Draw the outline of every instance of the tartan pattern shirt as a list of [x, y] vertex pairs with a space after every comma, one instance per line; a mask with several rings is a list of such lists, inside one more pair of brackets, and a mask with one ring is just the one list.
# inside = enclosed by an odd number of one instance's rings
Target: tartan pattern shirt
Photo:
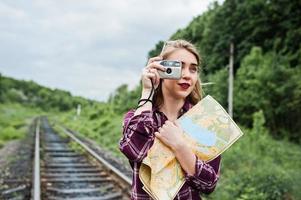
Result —
[[[150, 200], [151, 198], [142, 188], [143, 184], [139, 178], [139, 171], [142, 160], [146, 157], [148, 150], [152, 147], [155, 136], [154, 133], [163, 125], [167, 118], [164, 114], [154, 107], [153, 110], [145, 111], [138, 115], [134, 116], [135, 110], [130, 110], [125, 116], [123, 124], [123, 137], [121, 138], [119, 147], [123, 154], [128, 158], [133, 171], [131, 199], [134, 200]], [[200, 193], [204, 193], [208, 194], [213, 191], [219, 178], [221, 156], [218, 157], [207, 163], [204, 162], [197, 157], [195, 165], [196, 173], [193, 175], [189, 175], [185, 173], [185, 182], [175, 198], [177, 200], [195, 200], [200, 199]], [[181, 110], [182, 114], [188, 111], [193, 106], [186, 101]]]

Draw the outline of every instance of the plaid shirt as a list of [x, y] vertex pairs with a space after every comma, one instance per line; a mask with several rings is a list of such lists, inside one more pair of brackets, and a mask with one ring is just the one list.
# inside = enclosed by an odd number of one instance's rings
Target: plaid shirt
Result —
[[[136, 200], [148, 200], [152, 198], [142, 189], [143, 185], [139, 178], [139, 171], [142, 160], [147, 156], [147, 152], [151, 147], [155, 138], [154, 134], [164, 123], [168, 118], [161, 112], [155, 108], [151, 111], [143, 111], [141, 114], [134, 116], [135, 109], [130, 111], [125, 115], [123, 127], [123, 136], [120, 141], [120, 149], [123, 153], [128, 158], [133, 171], [132, 188], [131, 199]], [[220, 162], [221, 157], [219, 155], [217, 158], [207, 163], [197, 158], [195, 165], [196, 172], [193, 176], [185, 173], [185, 182], [184, 184], [174, 199], [181, 200], [195, 200], [200, 199], [200, 193], [212, 193], [219, 178]], [[186, 102], [181, 110], [183, 114], [193, 106], [190, 103]]]

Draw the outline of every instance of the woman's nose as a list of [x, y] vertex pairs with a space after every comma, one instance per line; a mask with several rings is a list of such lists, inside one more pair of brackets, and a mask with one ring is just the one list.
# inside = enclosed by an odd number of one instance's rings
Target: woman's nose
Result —
[[182, 73], [181, 71], [182, 75], [182, 78], [187, 78], [189, 74], [188, 70], [184, 68], [182, 68]]

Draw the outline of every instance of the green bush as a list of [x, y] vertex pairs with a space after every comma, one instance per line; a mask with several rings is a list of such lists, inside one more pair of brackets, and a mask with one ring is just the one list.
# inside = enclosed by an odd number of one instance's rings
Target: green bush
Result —
[[23, 120], [17, 120], [12, 122], [11, 121], [11, 126], [12, 126], [16, 129], [22, 128], [25, 124], [25, 121]]
[[4, 145], [4, 141], [0, 140], [0, 150]]
[[232, 181], [232, 187], [229, 187], [228, 193], [231, 194], [232, 199], [251, 200], [261, 200], [265, 199], [274, 200], [282, 200], [287, 194], [287, 192], [291, 190], [291, 185], [285, 173], [278, 170], [270, 166], [267, 168], [263, 168], [254, 169], [249, 173], [240, 173], [235, 175]]
[[7, 127], [3, 129], [2, 130], [0, 134], [0, 139], [4, 141], [12, 140], [17, 139], [23, 138], [24, 134], [20, 129], [15, 129], [14, 127], [10, 126], [8, 127]]
[[264, 115], [266, 119], [266, 126], [275, 138], [289, 138], [292, 142], [299, 143], [301, 140], [300, 134], [301, 124], [300, 120], [301, 100], [301, 82], [300, 80], [301, 72], [300, 68], [291, 66], [290, 65], [286, 57], [280, 55], [272, 51], [264, 53], [261, 47], [253, 47], [249, 54], [242, 59], [241, 67], [237, 70], [236, 77], [234, 84], [235, 97], [234, 98], [234, 117], [246, 126], [251, 127], [252, 118], [252, 114], [260, 109], [264, 111]]
[[228, 200], [237, 199], [244, 200], [249, 199], [251, 200], [256, 199], [260, 200], [271, 199], [300, 199], [301, 174], [297, 172], [301, 169], [301, 152], [299, 146], [286, 141], [278, 141], [272, 138], [268, 132], [268, 130], [265, 126], [265, 120], [263, 111], [257, 111], [253, 116], [253, 125], [252, 129], [247, 129], [242, 127], [244, 134], [241, 138], [222, 155], [221, 172], [221, 177], [219, 181], [215, 192], [205, 198], [208, 199], [219, 199]]

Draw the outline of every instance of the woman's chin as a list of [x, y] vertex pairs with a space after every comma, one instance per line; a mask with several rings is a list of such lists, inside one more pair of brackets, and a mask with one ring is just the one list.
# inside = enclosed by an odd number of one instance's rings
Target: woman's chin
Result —
[[186, 99], [186, 97], [188, 97], [190, 93], [186, 91], [182, 91], [178, 92], [175, 96], [176, 98], [181, 99]]

